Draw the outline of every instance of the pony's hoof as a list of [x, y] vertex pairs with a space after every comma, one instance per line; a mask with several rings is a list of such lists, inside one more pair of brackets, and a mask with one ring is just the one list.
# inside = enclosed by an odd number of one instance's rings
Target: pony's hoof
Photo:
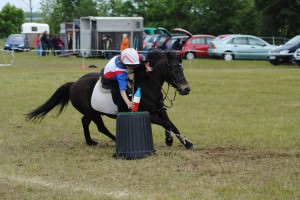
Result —
[[92, 140], [88, 142], [87, 143], [86, 141], [87, 145], [91, 146], [94, 146], [98, 145], [98, 142]]
[[187, 141], [186, 142], [185, 147], [190, 150], [195, 150], [196, 149], [195, 144], [194, 146], [191, 142]]
[[173, 144], [173, 137], [167, 137], [166, 139], [165, 137], [165, 142], [167, 146], [172, 146]]
[[194, 145], [191, 146], [187, 149], [192, 150], [196, 150], [196, 146]]

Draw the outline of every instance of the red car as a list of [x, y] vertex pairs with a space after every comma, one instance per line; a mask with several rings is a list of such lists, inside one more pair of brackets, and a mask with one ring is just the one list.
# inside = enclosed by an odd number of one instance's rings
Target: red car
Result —
[[209, 57], [208, 51], [209, 45], [209, 44], [213, 39], [214, 41], [215, 36], [209, 35], [194, 35], [190, 34], [189, 36], [190, 36], [189, 38], [184, 44], [181, 51], [181, 54], [184, 58], [191, 59], [198, 57]]

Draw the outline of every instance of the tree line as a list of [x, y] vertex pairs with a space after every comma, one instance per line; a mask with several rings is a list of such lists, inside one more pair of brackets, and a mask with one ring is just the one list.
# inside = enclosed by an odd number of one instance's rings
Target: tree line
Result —
[[[83, 16], [140, 16], [144, 18], [144, 26], [151, 27], [163, 27], [169, 29], [177, 27], [183, 28], [188, 30], [194, 34], [210, 34], [214, 35], [235, 33], [246, 34], [251, 34], [261, 36], [292, 37], [300, 33], [300, 20], [298, 20], [300, 11], [300, 0], [186, 0], [184, 1], [172, 0], [77, 0], [41, 0], [41, 13], [43, 21], [49, 24], [51, 32], [55, 33], [59, 32], [59, 25], [63, 22], [72, 22], [74, 18], [79, 18]], [[0, 11], [0, 33], [10, 33], [16, 31], [24, 21], [21, 11], [13, 6], [6, 6]], [[12, 15], [13, 11], [19, 14]], [[6, 29], [7, 26], [12, 28]]]

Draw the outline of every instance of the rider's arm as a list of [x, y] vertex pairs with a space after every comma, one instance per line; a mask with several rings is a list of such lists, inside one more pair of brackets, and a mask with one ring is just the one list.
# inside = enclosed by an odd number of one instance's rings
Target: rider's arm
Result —
[[127, 72], [122, 72], [124, 73], [121, 73], [117, 75], [117, 79], [119, 84], [120, 92], [123, 99], [129, 109], [133, 106], [130, 105], [132, 105], [130, 101], [127, 96], [126, 92], [127, 82]]
[[121, 95], [123, 99], [127, 105], [127, 106], [129, 110], [132, 106], [131, 102], [128, 98], [126, 92], [127, 91], [120, 91]]

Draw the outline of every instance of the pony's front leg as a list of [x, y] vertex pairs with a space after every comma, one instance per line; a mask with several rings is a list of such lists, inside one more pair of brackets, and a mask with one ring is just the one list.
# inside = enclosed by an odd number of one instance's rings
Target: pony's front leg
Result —
[[[160, 125], [164, 127], [166, 131], [165, 130], [166, 138], [166, 144], [168, 145], [173, 143], [172, 134], [174, 133], [179, 140], [187, 149], [191, 149], [191, 150], [195, 149], [194, 145], [190, 141], [185, 138], [183, 134], [182, 135], [173, 123], [172, 123], [167, 114], [166, 111], [162, 111], [150, 116], [152, 117], [151, 118], [152, 123], [154, 123]], [[168, 141], [169, 143], [169, 144], [167, 143]]]
[[168, 146], [172, 146], [173, 144], [173, 134], [171, 129], [165, 129], [165, 142]]

